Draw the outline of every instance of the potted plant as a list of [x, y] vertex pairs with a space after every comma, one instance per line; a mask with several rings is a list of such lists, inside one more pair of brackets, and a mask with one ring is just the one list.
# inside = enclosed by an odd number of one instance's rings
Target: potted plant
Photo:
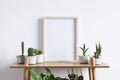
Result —
[[80, 68], [80, 75], [78, 75], [78, 71], [76, 74], [73, 69], [72, 67], [72, 71], [71, 74], [68, 70], [68, 77], [69, 79], [67, 80], [84, 80], [84, 76], [82, 74], [82, 70]]
[[37, 58], [37, 63], [43, 63], [44, 61], [44, 55], [42, 50], [37, 49], [33, 50], [35, 51]]
[[94, 52], [95, 64], [101, 64], [102, 62], [101, 56], [101, 52], [102, 48], [100, 43], [98, 44], [96, 44], [96, 51]]
[[28, 64], [36, 64], [36, 59], [37, 59], [36, 55], [34, 51], [34, 48], [28, 48]]
[[32, 75], [33, 80], [69, 80], [67, 78], [55, 77], [51, 71], [50, 69], [46, 68], [45, 67], [46, 73], [47, 74], [40, 73], [40, 74], [35, 72], [33, 69], [30, 69], [31, 77]]
[[90, 56], [86, 55], [86, 53], [89, 48], [86, 48], [85, 44], [82, 45], [84, 46], [79, 48], [82, 50], [82, 55], [80, 55], [78, 59], [79, 59], [79, 63], [89, 63], [89, 57]]
[[18, 55], [17, 58], [17, 63], [20, 64], [24, 64], [25, 57], [24, 54], [24, 42], [22, 40], [21, 45], [21, 47], [22, 55]]

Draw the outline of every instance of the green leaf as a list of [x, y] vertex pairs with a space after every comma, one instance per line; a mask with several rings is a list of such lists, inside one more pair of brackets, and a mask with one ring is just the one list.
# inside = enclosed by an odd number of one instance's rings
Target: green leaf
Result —
[[84, 80], [84, 78], [81, 74], [78, 78], [78, 80]]
[[83, 49], [81, 46], [80, 49], [82, 50], [83, 54], [83, 56], [85, 56], [87, 51], [89, 48], [86, 48], [85, 43], [83, 45]]
[[66, 78], [65, 78], [57, 77], [53, 80], [70, 80]]
[[83, 49], [85, 49], [85, 44], [84, 42]]
[[54, 76], [48, 68], [44, 68], [46, 69], [46, 75], [45, 79], [48, 80], [54, 80]]
[[30, 72], [32, 76], [33, 79], [36, 80], [43, 80], [42, 77], [31, 69]]
[[101, 54], [102, 46], [101, 48], [100, 41], [98, 45], [96, 42], [96, 52], [95, 52], [97, 56], [98, 59]]
[[43, 80], [44, 80], [45, 75], [41, 73], [40, 76], [42, 79]]

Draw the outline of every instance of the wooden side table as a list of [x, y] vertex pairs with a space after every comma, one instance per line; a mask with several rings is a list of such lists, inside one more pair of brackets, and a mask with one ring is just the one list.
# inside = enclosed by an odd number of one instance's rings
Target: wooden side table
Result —
[[91, 63], [89, 64], [80, 64], [76, 62], [59, 62], [61, 63], [55, 62], [45, 62], [40, 64], [32, 65], [28, 65], [27, 61], [25, 64], [14, 64], [9, 67], [12, 68], [24, 68], [24, 78], [22, 79], [26, 80], [30, 80], [30, 69], [33, 68], [88, 68], [89, 74], [89, 80], [96, 80], [96, 73], [95, 75], [96, 70], [95, 72], [96, 68], [109, 68], [109, 65], [108, 65], [104, 63], [103, 63], [99, 65], [95, 65], [94, 60], [94, 58], [91, 58]]

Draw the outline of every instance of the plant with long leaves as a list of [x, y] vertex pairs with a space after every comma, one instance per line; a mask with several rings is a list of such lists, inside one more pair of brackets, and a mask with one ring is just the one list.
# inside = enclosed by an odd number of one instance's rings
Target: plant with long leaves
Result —
[[68, 76], [69, 80], [84, 80], [84, 77], [83, 77], [81, 69], [80, 70], [80, 75], [77, 74], [79, 73], [75, 73], [72, 67], [72, 71], [71, 74], [68, 70]]
[[31, 68], [30, 72], [32, 76], [33, 79], [36, 80], [67, 80], [69, 79], [58, 77], [54, 77], [54, 76], [48, 68], [45, 68], [46, 72], [46, 74], [42, 74], [41, 72], [41, 74], [37, 73], [33, 70]]
[[102, 48], [100, 43], [100, 41], [98, 45], [96, 42], [96, 51], [94, 52], [94, 56], [95, 58], [99, 58], [99, 57], [101, 54]]
[[85, 43], [82, 45], [84, 46], [79, 48], [82, 50], [83, 54], [83, 56], [85, 56], [87, 51], [89, 48], [86, 48]]

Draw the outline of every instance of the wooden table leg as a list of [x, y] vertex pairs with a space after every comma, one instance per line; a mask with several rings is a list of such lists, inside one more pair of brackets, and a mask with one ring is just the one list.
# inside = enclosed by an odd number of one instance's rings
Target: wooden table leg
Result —
[[24, 68], [24, 80], [30, 80], [30, 70], [29, 72], [30, 68]]
[[93, 80], [96, 80], [96, 74], [95, 76], [96, 72], [95, 74], [96, 70], [97, 69], [93, 68], [92, 69]]
[[89, 80], [93, 80], [92, 68], [88, 68], [89, 72]]
[[[90, 70], [92, 75], [92, 80], [96, 80], [96, 75], [95, 74], [97, 74], [95, 73], [95, 67], [94, 67], [95, 66], [95, 60], [94, 57], [91, 57], [90, 63], [91, 62], [91, 68], [90, 69], [92, 69]], [[92, 70], [92, 71], [91, 71]]]
[[28, 80], [30, 80], [30, 68], [28, 68]]

